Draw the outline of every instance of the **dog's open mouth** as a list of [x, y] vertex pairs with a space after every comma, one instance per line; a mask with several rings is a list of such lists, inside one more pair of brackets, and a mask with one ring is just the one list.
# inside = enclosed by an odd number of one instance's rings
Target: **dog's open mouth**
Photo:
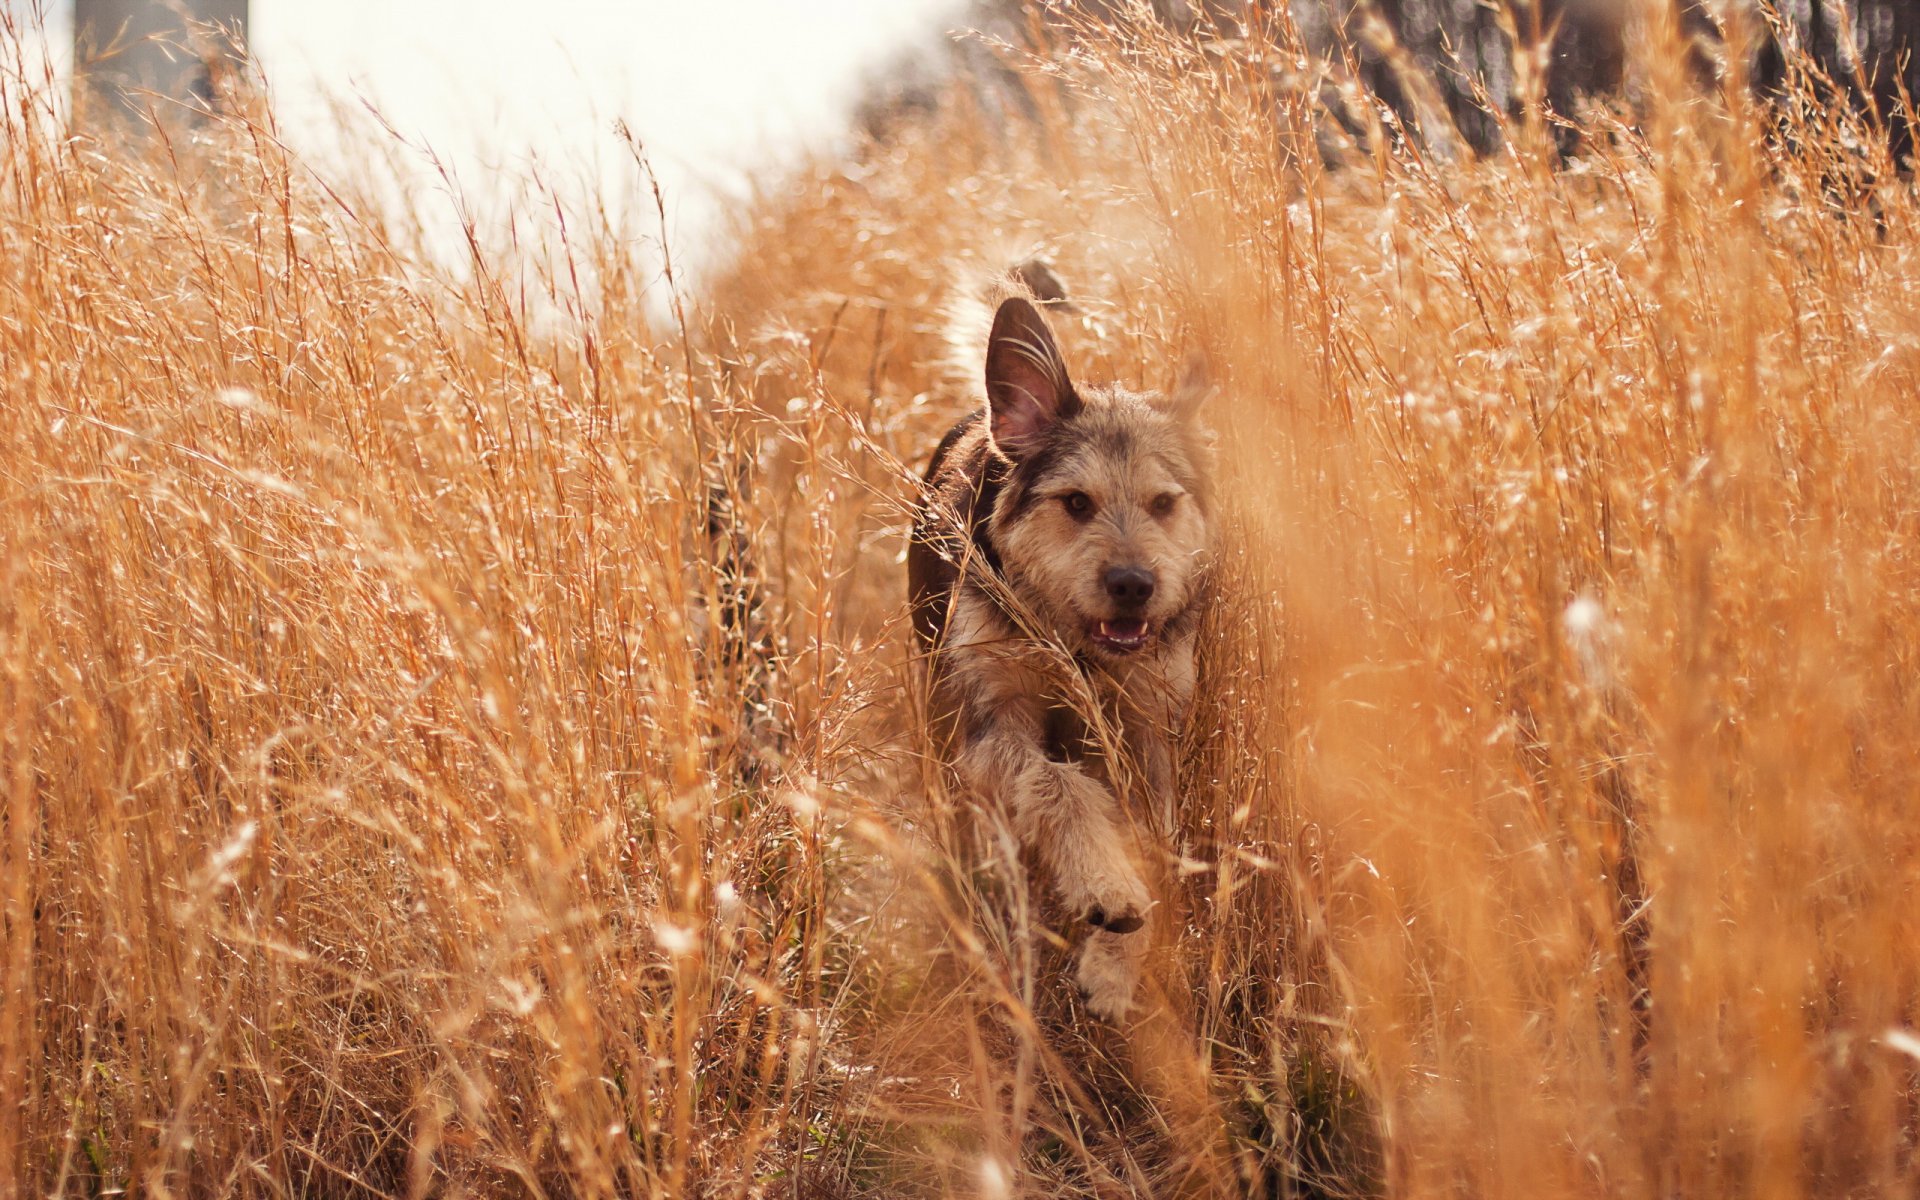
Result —
[[1096, 620], [1091, 630], [1091, 640], [1102, 649], [1117, 653], [1128, 653], [1138, 650], [1148, 642], [1151, 631], [1147, 621], [1135, 619]]

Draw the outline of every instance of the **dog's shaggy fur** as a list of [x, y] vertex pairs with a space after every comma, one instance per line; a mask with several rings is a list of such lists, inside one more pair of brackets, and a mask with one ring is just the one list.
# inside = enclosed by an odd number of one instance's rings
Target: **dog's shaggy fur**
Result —
[[1173, 829], [1173, 742], [1194, 687], [1194, 645], [1211, 541], [1211, 507], [1203, 444], [1192, 415], [1206, 385], [1194, 376], [1167, 395], [1074, 386], [1046, 319], [1027, 298], [1013, 295], [996, 312], [986, 354], [986, 404], [947, 434], [933, 456], [909, 552], [908, 570], [916, 633], [928, 653], [931, 706], [951, 764], [968, 790], [1003, 808], [1069, 914], [1091, 924], [1076, 970], [1092, 1011], [1108, 1019], [1122, 1019], [1134, 1002], [1153, 904], [1134, 832], [1144, 825], [1164, 837]]

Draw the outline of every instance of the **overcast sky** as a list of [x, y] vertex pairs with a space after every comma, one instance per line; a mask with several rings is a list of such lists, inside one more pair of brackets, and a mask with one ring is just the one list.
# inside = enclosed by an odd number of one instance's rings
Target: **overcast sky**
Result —
[[[489, 170], [524, 171], [530, 151], [557, 171], [621, 157], [610, 128], [622, 117], [646, 144], [671, 201], [677, 242], [699, 243], [714, 214], [713, 198], [741, 193], [747, 174], [764, 171], [804, 147], [828, 146], [843, 133], [862, 80], [913, 42], [937, 42], [961, 6], [959, 0], [628, 0], [252, 0], [250, 39], [255, 56], [269, 78], [291, 139], [319, 151], [331, 142], [325, 94], [365, 95], [408, 136], [429, 142], [457, 166], [467, 187], [484, 187]], [[55, 39], [63, 35], [70, 0], [60, 0], [52, 14]], [[0, 0], [19, 11], [34, 0]]]

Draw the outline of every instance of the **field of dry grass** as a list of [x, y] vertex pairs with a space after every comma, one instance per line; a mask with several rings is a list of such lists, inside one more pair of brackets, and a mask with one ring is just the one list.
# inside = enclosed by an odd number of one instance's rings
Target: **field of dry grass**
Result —
[[[641, 265], [638, 227], [522, 183], [514, 231], [475, 234], [454, 268], [388, 207], [390, 161], [371, 150], [357, 178], [315, 173], [283, 147], [263, 101], [183, 139], [135, 150], [72, 133], [8, 33], [0, 226], [0, 1195], [1062, 1196], [1066, 1195], [1913, 1196], [1920, 1164], [1920, 203], [1860, 118], [1816, 102], [1770, 110], [1696, 89], [1675, 36], [1654, 22], [1635, 41], [1636, 114], [1595, 110], [1566, 162], [1536, 112], [1512, 120], [1506, 153], [1468, 162], [1438, 127], [1401, 140], [1351, 90], [1345, 127], [1319, 101], [1348, 77], [1274, 29], [1264, 46], [1120, 25], [1020, 59], [1017, 120], [963, 89], [856, 155], [782, 179], [738, 217], [729, 265], [696, 292]], [[1200, 347], [1226, 382], [1212, 409], [1228, 505], [1201, 706], [1183, 764], [1185, 843], [1161, 865], [1172, 900], [1153, 1017], [1117, 1032], [1078, 1011], [1018, 863], [946, 836], [953, 802], [922, 750], [903, 623], [903, 506], [933, 441], [970, 401], [944, 364], [943, 314], [957, 284], [1042, 247], [1081, 302], [1061, 333], [1079, 372], [1157, 386]]]

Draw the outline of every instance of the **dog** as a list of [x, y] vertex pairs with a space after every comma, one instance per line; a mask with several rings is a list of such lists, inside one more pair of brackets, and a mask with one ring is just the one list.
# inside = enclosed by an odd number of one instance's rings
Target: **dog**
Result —
[[1090, 926], [1077, 954], [1076, 977], [1092, 1014], [1119, 1023], [1133, 1007], [1149, 938], [1145, 931], [1153, 905], [1135, 834], [1145, 824], [1170, 837], [1175, 815], [1173, 746], [1190, 707], [1196, 679], [1194, 638], [1205, 605], [1214, 520], [1207, 442], [1196, 417], [1209, 390], [1203, 369], [1191, 363], [1180, 384], [1163, 394], [1074, 385], [1048, 322], [1016, 277], [995, 311], [984, 357], [986, 403], [946, 433], [928, 466], [909, 544], [908, 579], [915, 634], [926, 664], [929, 707], [948, 762], [966, 789], [1003, 810], [1070, 918]]

